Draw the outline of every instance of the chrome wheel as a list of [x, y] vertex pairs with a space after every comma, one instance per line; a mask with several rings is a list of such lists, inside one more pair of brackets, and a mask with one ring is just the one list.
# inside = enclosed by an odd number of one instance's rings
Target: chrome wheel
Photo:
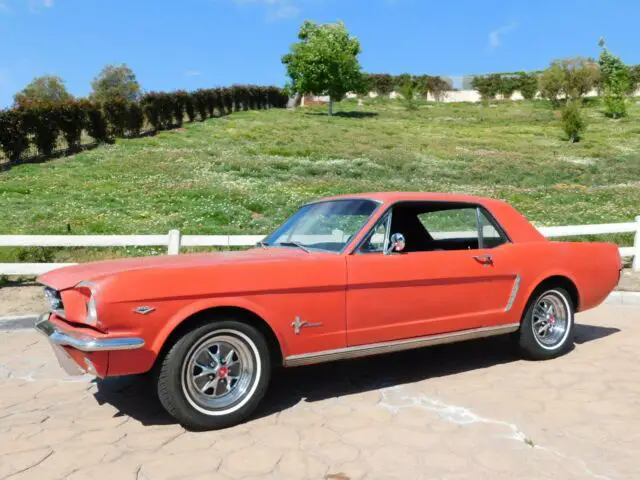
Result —
[[558, 292], [549, 292], [538, 299], [533, 309], [532, 328], [534, 336], [539, 345], [547, 349], [551, 349], [555, 348], [564, 342], [568, 333], [570, 318], [570, 311], [566, 300]]
[[255, 347], [248, 338], [238, 332], [228, 331], [213, 332], [214, 333], [198, 342], [190, 349], [183, 364], [182, 379], [184, 393], [191, 404], [200, 411], [212, 415], [226, 414], [238, 408], [246, 401], [255, 386], [257, 377], [256, 372], [259, 361], [255, 352]]

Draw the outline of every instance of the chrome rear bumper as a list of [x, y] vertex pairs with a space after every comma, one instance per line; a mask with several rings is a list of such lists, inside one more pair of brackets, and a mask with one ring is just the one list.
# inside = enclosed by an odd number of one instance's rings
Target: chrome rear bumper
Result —
[[47, 313], [40, 316], [35, 324], [35, 329], [42, 334], [46, 336], [53, 345], [68, 346], [84, 352], [91, 352], [138, 349], [144, 346], [144, 339], [136, 337], [101, 338], [85, 334], [78, 334], [74, 332], [65, 331], [52, 323], [49, 318], [50, 314]]

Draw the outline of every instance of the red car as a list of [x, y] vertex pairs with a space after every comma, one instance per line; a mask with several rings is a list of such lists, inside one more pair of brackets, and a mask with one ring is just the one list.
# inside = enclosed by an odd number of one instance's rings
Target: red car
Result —
[[38, 321], [37, 329], [47, 335], [63, 364], [103, 377], [155, 372], [159, 399], [168, 412], [184, 425], [193, 428], [216, 428], [236, 424], [249, 416], [263, 398], [274, 366], [290, 367], [384, 353], [501, 334], [511, 334], [525, 357], [545, 360], [569, 351], [575, 312], [598, 306], [617, 284], [621, 267], [617, 245], [602, 243], [549, 242], [520, 214], [505, 202], [471, 196], [423, 193], [378, 193], [334, 197], [307, 204], [256, 247], [247, 251], [114, 260], [63, 268], [40, 276], [52, 309]]

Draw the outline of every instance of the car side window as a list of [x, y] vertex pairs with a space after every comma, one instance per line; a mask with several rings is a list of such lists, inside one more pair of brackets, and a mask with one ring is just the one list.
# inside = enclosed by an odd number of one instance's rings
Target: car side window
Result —
[[496, 226], [486, 215], [483, 209], [479, 209], [479, 213], [478, 217], [479, 221], [480, 229], [482, 233], [483, 244], [484, 248], [494, 248], [507, 242], [507, 240], [504, 235], [500, 232]]

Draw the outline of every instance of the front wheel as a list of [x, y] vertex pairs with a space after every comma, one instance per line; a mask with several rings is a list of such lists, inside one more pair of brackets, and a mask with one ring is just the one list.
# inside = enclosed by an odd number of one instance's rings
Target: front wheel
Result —
[[521, 352], [525, 357], [536, 360], [550, 359], [566, 353], [571, 347], [571, 337], [574, 321], [574, 308], [571, 298], [566, 290], [559, 288], [545, 290], [535, 295], [528, 307], [522, 320], [519, 332], [518, 341]]
[[191, 429], [210, 429], [227, 427], [241, 422], [253, 412], [266, 392], [271, 372], [270, 357], [267, 344], [261, 333], [250, 325], [233, 320], [212, 322], [198, 327], [188, 332], [172, 346], [160, 365], [157, 383], [159, 399], [166, 410], [184, 426]]

